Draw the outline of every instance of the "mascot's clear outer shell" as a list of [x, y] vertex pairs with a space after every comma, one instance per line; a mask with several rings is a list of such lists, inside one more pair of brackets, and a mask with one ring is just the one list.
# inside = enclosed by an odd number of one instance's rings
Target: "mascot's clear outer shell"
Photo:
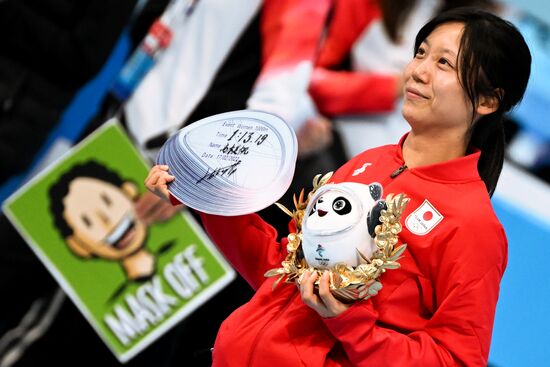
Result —
[[307, 263], [314, 268], [327, 269], [341, 263], [355, 267], [361, 263], [360, 253], [367, 258], [371, 258], [372, 254], [376, 249], [374, 239], [370, 236], [367, 225], [367, 220], [370, 210], [375, 204], [377, 200], [371, 197], [369, 186], [361, 183], [344, 182], [339, 184], [327, 184], [320, 187], [310, 199], [304, 215], [302, 226], [302, 249]]
[[[389, 193], [385, 198], [387, 209], [382, 211], [380, 217], [381, 224], [376, 227], [374, 240], [375, 248], [370, 258], [359, 252], [360, 262], [356, 267], [343, 263], [338, 263], [327, 268], [330, 274], [330, 285], [332, 293], [343, 302], [351, 302], [368, 298], [378, 293], [382, 286], [377, 278], [388, 269], [396, 269], [400, 267], [398, 261], [406, 248], [405, 244], [395, 247], [398, 242], [398, 235], [401, 231], [400, 218], [409, 200], [404, 194], [393, 195]], [[332, 172], [322, 176], [317, 174], [313, 181], [313, 188], [305, 201], [303, 189], [298, 199], [294, 198], [295, 210], [291, 211], [280, 204], [277, 204], [282, 210], [294, 219], [297, 228], [296, 233], [289, 233], [287, 247], [288, 255], [282, 263], [280, 268], [276, 268], [266, 272], [265, 277], [279, 276], [272, 286], [275, 287], [283, 279], [287, 282], [294, 282], [307, 270], [316, 271], [321, 275], [324, 270], [310, 266], [302, 255], [302, 222], [309, 203], [315, 192], [330, 179]]]

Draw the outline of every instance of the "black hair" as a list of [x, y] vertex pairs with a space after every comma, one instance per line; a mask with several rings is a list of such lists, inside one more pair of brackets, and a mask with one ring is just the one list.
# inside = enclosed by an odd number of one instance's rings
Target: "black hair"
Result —
[[498, 102], [498, 109], [493, 113], [483, 116], [470, 127], [468, 146], [481, 149], [481, 154], [478, 164], [478, 171], [491, 197], [494, 192], [504, 163], [505, 145], [503, 120], [504, 114], [520, 102], [527, 86], [531, 67], [531, 54], [523, 37], [514, 25], [489, 12], [469, 7], [463, 7], [443, 12], [427, 23], [417, 34], [414, 50], [416, 54], [420, 45], [434, 29], [443, 24], [456, 22], [464, 24], [464, 28], [459, 47], [458, 66], [459, 80], [471, 104], [474, 113], [481, 97], [495, 97]]
[[65, 238], [73, 233], [73, 229], [67, 223], [63, 215], [65, 209], [64, 198], [68, 193], [70, 184], [73, 180], [79, 177], [88, 177], [102, 180], [121, 188], [125, 181], [115, 172], [108, 169], [103, 165], [93, 160], [92, 160], [73, 166], [66, 172], [49, 188], [50, 210], [54, 217], [54, 222], [60, 233]]

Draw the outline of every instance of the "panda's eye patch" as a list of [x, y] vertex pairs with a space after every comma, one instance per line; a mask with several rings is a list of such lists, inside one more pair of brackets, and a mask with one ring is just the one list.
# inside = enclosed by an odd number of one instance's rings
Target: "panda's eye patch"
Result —
[[349, 201], [346, 198], [342, 197], [336, 197], [338, 198], [334, 199], [332, 207], [335, 212], [340, 215], [344, 215], [350, 213], [351, 211], [351, 205]]

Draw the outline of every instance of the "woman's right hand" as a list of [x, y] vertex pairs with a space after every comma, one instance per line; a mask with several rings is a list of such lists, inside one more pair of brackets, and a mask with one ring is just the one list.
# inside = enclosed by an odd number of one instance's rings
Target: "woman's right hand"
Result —
[[169, 167], [166, 165], [154, 165], [151, 169], [147, 177], [144, 182], [148, 190], [163, 199], [169, 200], [169, 192], [167, 184], [175, 180], [175, 177], [168, 173]]

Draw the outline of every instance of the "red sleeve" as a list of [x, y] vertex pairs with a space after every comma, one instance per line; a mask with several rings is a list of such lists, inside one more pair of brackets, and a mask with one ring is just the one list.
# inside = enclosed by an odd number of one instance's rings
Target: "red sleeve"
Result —
[[341, 115], [387, 112], [393, 110], [396, 97], [396, 80], [395, 76], [371, 73], [351, 72], [330, 70], [339, 66], [348, 55], [355, 42], [370, 24], [376, 19], [380, 17], [380, 11], [376, 1], [355, 0], [337, 0], [334, 7], [334, 13], [313, 74], [309, 90], [319, 112], [329, 117]]
[[[499, 285], [506, 263], [506, 241], [502, 228], [493, 230], [486, 227], [474, 226], [465, 231], [467, 225], [458, 229], [445, 240], [441, 256], [436, 256], [438, 264], [433, 268], [437, 274], [434, 280], [436, 309], [423, 328], [409, 332], [399, 332], [377, 324], [377, 315], [371, 301], [358, 303], [336, 318], [325, 319], [325, 323], [332, 333], [342, 344], [350, 360], [357, 366], [391, 365], [404, 366], [486, 366], [488, 358], [494, 316], [499, 290]], [[399, 305], [395, 303], [395, 319], [399, 318]], [[350, 327], [350, 325], [361, 325], [361, 327]]]
[[304, 59], [313, 61], [318, 51], [320, 37], [330, 5], [331, 0], [266, 0], [263, 5], [261, 27], [263, 45], [262, 50], [263, 65], [260, 79], [267, 73], [279, 69], [283, 69], [291, 65], [295, 65]]
[[177, 206], [182, 204], [182, 202], [181, 202], [170, 193], [168, 195], [169, 202], [174, 206]]
[[369, 0], [336, 0], [333, 7], [333, 12], [326, 38], [323, 43], [316, 65], [323, 67], [333, 67], [339, 65], [347, 56], [356, 40], [371, 22], [379, 17], [380, 13], [377, 1]]
[[275, 229], [264, 221], [256, 214], [252, 214], [240, 216], [221, 216], [199, 213], [205, 228], [212, 240], [233, 266], [254, 289], [258, 289], [265, 279], [264, 275], [266, 271], [280, 266], [281, 262], [286, 255], [286, 238], [281, 245], [277, 240], [277, 233]]
[[319, 111], [326, 116], [348, 115], [353, 114], [388, 112], [393, 110], [396, 97], [396, 76], [369, 73], [338, 71], [333, 71], [326, 69], [317, 67], [314, 71], [309, 88], [309, 91]]

